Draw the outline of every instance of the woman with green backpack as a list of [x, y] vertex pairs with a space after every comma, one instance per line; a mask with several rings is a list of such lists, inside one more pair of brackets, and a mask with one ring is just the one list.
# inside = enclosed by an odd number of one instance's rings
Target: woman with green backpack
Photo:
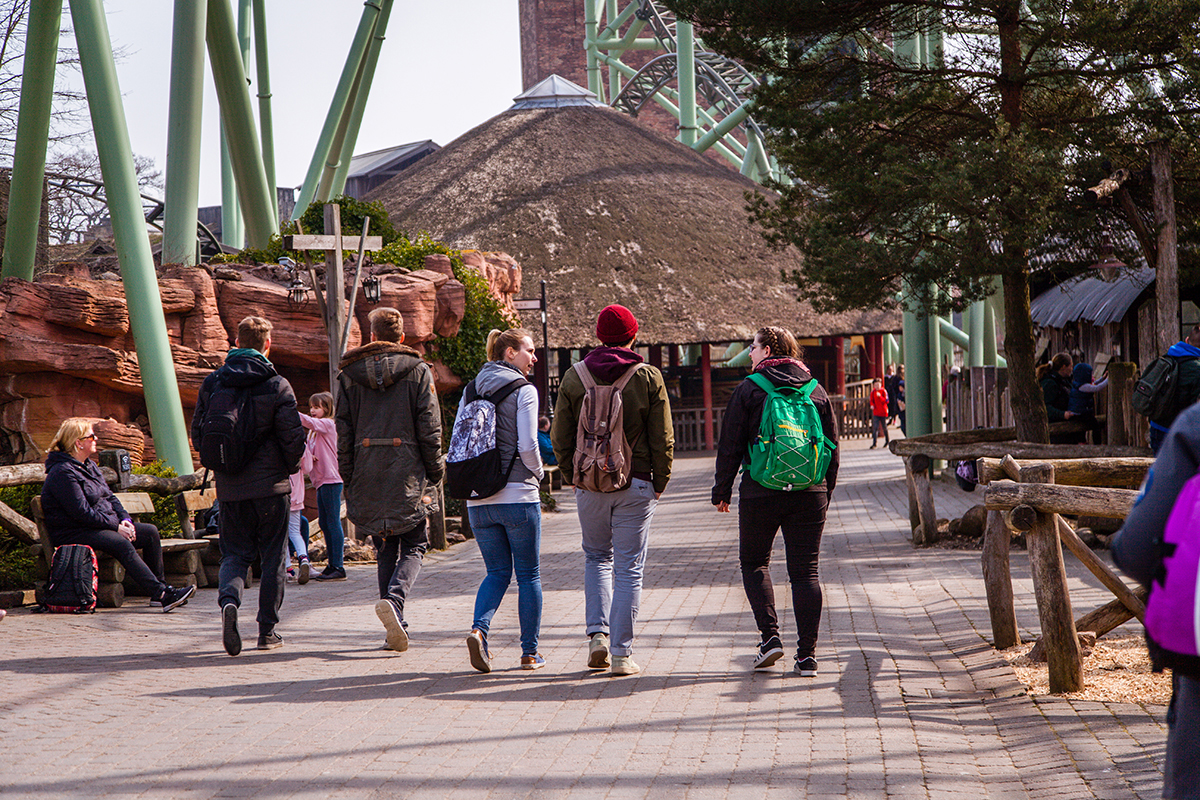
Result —
[[790, 332], [774, 326], [761, 328], [756, 334], [749, 354], [754, 370], [735, 390], [726, 409], [718, 449], [712, 500], [718, 512], [729, 512], [733, 484], [740, 467], [745, 469], [739, 491], [739, 554], [744, 587], [762, 638], [753, 660], [753, 669], [766, 669], [784, 655], [769, 569], [771, 551], [776, 532], [782, 530], [797, 627], [797, 648], [794, 671], [807, 678], [816, 675], [815, 649], [822, 605], [818, 558], [828, 503], [834, 489], [838, 468], [837, 429], [829, 397], [803, 364], [799, 345]]

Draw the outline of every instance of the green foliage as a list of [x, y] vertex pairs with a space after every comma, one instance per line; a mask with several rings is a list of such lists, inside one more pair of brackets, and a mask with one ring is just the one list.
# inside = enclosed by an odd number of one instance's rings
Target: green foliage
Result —
[[[341, 229], [344, 236], [361, 236], [363, 219], [370, 216], [369, 236], [381, 236], [385, 247], [402, 236], [392, 225], [387, 212], [380, 201], [361, 201], [346, 195], [340, 195], [327, 202], [340, 206]], [[324, 202], [312, 202], [300, 218], [304, 231], [309, 234], [321, 233], [324, 229]]]
[[437, 358], [464, 381], [471, 381], [486, 361], [486, 341], [488, 333], [493, 329], [505, 330], [520, 324], [519, 320], [510, 318], [492, 293], [486, 279], [476, 270], [452, 259], [455, 277], [465, 286], [466, 299], [464, 316], [457, 336], [452, 338], [439, 337], [435, 342]]
[[[140, 521], [149, 523], [156, 526], [162, 539], [182, 537], [182, 532], [174, 501], [171, 496], [150, 494], [155, 506], [155, 512], [151, 515], [143, 515]], [[157, 460], [152, 463], [133, 468], [133, 474], [153, 475], [166, 478], [177, 477], [176, 471], [161, 460]]]
[[426, 255], [443, 254], [451, 258], [451, 264], [461, 268], [462, 262], [461, 253], [434, 239], [426, 232], [419, 232], [415, 239], [411, 239], [405, 234], [400, 234], [391, 242], [384, 245], [383, 249], [373, 254], [373, 262], [379, 264], [392, 264], [410, 271], [422, 269]]
[[[29, 553], [29, 545], [4, 531], [0, 531], [0, 590], [32, 588], [36, 577], [36, 558]], [[0, 488], [0, 501], [27, 518], [32, 519], [30, 500], [41, 493], [42, 483], [17, 486]]]
[[546, 512], [557, 512], [557, 501], [550, 492], [539, 488], [539, 494], [541, 506], [541, 509]]

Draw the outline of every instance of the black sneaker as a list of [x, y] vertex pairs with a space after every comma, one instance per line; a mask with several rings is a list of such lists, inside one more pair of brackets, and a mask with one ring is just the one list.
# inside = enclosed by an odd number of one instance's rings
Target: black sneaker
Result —
[[242, 643], [237, 626], [238, 609], [234, 604], [228, 603], [222, 607], [223, 639], [224, 648], [230, 656], [236, 656], [241, 652]]
[[327, 569], [313, 576], [312, 579], [319, 581], [341, 581], [347, 579], [347, 575], [344, 569], [328, 569]]
[[186, 604], [188, 600], [196, 591], [196, 587], [191, 585], [182, 587], [168, 587], [160, 600], [164, 613], [168, 613], [178, 607]]
[[771, 666], [775, 663], [782, 657], [784, 652], [781, 641], [778, 636], [773, 636], [761, 643], [755, 655], [753, 666], [755, 670], [765, 669]]
[[259, 635], [257, 645], [257, 649], [262, 650], [267, 650], [276, 649], [282, 647], [284, 643], [283, 638], [277, 633], [273, 631], [271, 633]]
[[798, 655], [795, 660], [794, 672], [803, 677], [814, 677], [817, 672], [817, 662], [812, 656], [801, 658]]

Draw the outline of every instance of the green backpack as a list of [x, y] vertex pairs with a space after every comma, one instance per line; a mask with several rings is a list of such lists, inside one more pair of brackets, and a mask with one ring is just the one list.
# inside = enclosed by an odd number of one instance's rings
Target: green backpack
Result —
[[751, 478], [764, 487], [782, 491], [796, 491], [810, 488], [824, 479], [836, 445], [824, 435], [822, 423], [810, 395], [817, 385], [815, 378], [798, 388], [788, 386], [776, 387], [762, 374], [753, 374], [748, 377], [767, 393], [757, 438], [750, 445], [750, 461], [748, 472]]

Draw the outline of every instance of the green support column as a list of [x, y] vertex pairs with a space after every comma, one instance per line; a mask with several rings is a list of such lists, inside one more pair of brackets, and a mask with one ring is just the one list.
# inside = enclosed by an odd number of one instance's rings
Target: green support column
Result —
[[268, 186], [257, 136], [250, 97], [235, 30], [232, 9], [228, 0], [209, 0], [206, 39], [220, 106], [222, 123], [227, 135], [240, 203], [245, 219], [248, 243], [253, 247], [265, 247], [278, 228], [273, 212], [273, 190]]
[[930, 409], [930, 357], [926, 318], [909, 309], [912, 300], [906, 300], [903, 316], [903, 338], [906, 390], [906, 424], [907, 436], [914, 437], [932, 433]]
[[265, 0], [253, 0], [253, 12], [255, 41], [257, 97], [259, 102], [259, 113], [261, 149], [268, 186], [271, 190], [272, 208], [272, 216], [275, 221], [279, 220], [275, 156], [273, 140], [273, 119], [271, 105], [270, 77], [266, 23]]
[[943, 428], [943, 409], [941, 388], [942, 384], [942, 357], [941, 334], [940, 330], [942, 319], [934, 314], [925, 318], [929, 353], [929, 424], [931, 433], [941, 432]]
[[323, 166], [314, 199], [325, 204], [332, 199], [334, 181], [341, 164], [343, 149], [346, 145], [348, 131], [350, 126], [352, 110], [358, 99], [364, 76], [366, 52], [360, 62], [342, 116], [339, 120], [330, 148], [330, 158]]
[[102, 0], [71, 0], [70, 5], [80, 60], [113, 229], [148, 412], [158, 456], [181, 475], [193, 473], [190, 450], [152, 255], [147, 235], [128, 132]]
[[173, 23], [171, 71], [169, 96], [165, 211], [162, 263], [194, 265], [197, 259], [197, 229], [203, 88], [204, 48], [207, 0], [175, 0]]
[[320, 134], [294, 210], [294, 217], [300, 217], [316, 197], [324, 166], [334, 152], [333, 148], [334, 138], [351, 98], [351, 93], [359, 72], [360, 65], [369, 45], [381, 8], [381, 0], [367, 0], [338, 83]]
[[985, 346], [986, 336], [985, 304], [982, 300], [970, 304], [968, 325], [970, 340], [970, 347], [968, 351], [968, 366], [973, 367], [981, 367], [985, 365]]
[[220, 146], [220, 158], [222, 201], [222, 223], [221, 240], [223, 244], [240, 249], [245, 246], [245, 236], [240, 209], [237, 189], [228, 141], [228, 136], [223, 121], [220, 126], [221, 133]]
[[897, 364], [903, 363], [903, 353], [900, 345], [893, 334], [887, 333], [884, 338], [885, 346], [885, 359], [886, 363]]
[[1003, 327], [1003, 296], [999, 277], [997, 276], [992, 278], [996, 291], [984, 301], [984, 364], [990, 366], [999, 366], [1002, 359], [998, 356], [997, 347], [997, 330]]
[[17, 132], [11, 181], [2, 268], [3, 277], [33, 278], [42, 202], [45, 167], [62, 10], [62, 0], [40, 0], [30, 4], [22, 74]]
[[696, 71], [695, 62], [695, 47], [693, 27], [690, 22], [679, 20], [677, 24], [677, 71], [680, 99], [679, 103], [680, 113], [680, 141], [689, 147], [695, 144], [697, 135]]
[[353, 102], [348, 112], [349, 116], [347, 129], [341, 145], [339, 163], [334, 175], [329, 195], [331, 197], [343, 194], [348, 176], [349, 170], [377, 65], [384, 40], [393, 0], [381, 0], [381, 9], [362, 66], [360, 79], [355, 89]]
[[583, 0], [585, 9], [585, 42], [586, 56], [587, 88], [592, 92], [603, 102], [607, 102], [604, 95], [604, 89], [601, 80], [598, 52], [596, 42], [598, 38], [598, 10], [597, 3], [604, 0]]
[[[608, 81], [609, 97], [615, 98], [620, 92], [621, 88], [620, 73], [610, 69], [608, 72]], [[605, 16], [610, 29], [614, 22], [620, 16], [618, 12], [618, 0], [606, 0], [606, 11]], [[619, 57], [623, 53], [611, 49], [606, 52], [609, 57]], [[633, 8], [636, 4], [630, 3], [628, 8]], [[614, 35], [616, 31], [614, 27], [613, 31]], [[605, 36], [607, 39], [607, 28]]]

